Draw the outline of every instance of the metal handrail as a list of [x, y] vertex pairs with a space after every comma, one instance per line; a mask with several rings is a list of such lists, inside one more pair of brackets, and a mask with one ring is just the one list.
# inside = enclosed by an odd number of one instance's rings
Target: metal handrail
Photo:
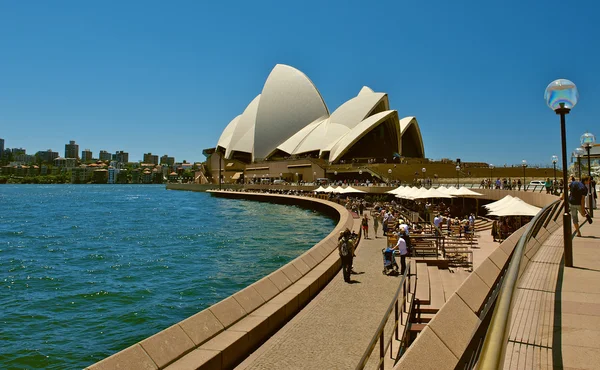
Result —
[[[402, 319], [402, 310], [400, 310], [400, 317], [398, 303], [401, 290], [404, 292], [402, 298], [403, 298], [402, 309], [403, 309], [406, 303], [406, 297], [411, 289], [410, 276], [411, 264], [409, 263], [403, 275], [396, 292], [377, 329], [364, 353], [356, 367], [356, 370], [362, 370], [366, 365], [378, 341], [380, 342], [380, 350], [379, 369], [384, 370], [384, 365], [383, 360], [385, 356], [385, 348], [387, 348], [388, 344], [384, 344], [384, 330], [392, 311], [395, 307], [395, 322], [392, 334], [389, 343], [391, 349], [393, 334], [396, 333], [396, 339], [398, 339], [398, 324]], [[406, 281], [408, 281], [408, 292], [406, 288]], [[406, 324], [410, 318], [406, 317]]]
[[478, 369], [499, 369], [504, 366], [504, 361], [505, 353], [508, 341], [510, 319], [512, 310], [512, 302], [516, 288], [520, 268], [520, 264], [527, 244], [532, 237], [535, 231], [539, 230], [538, 224], [544, 223], [546, 217], [554, 212], [554, 208], [561, 202], [558, 200], [543, 208], [533, 219], [529, 224], [526, 230], [519, 240], [515, 249], [504, 278], [487, 332], [478, 363]]

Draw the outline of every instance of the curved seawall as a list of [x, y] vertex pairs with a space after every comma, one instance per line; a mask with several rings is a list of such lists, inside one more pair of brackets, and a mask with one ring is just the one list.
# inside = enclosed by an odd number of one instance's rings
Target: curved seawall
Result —
[[265, 277], [227, 298], [200, 312], [87, 368], [90, 369], [174, 369], [201, 368], [212, 369], [231, 368], [262, 343], [290, 319], [318, 293], [340, 269], [341, 265], [336, 249], [339, 232], [347, 228], [352, 229], [355, 221], [349, 211], [339, 204], [316, 198], [270, 194], [238, 192], [213, 192], [214, 196], [293, 205], [316, 210], [338, 220], [337, 225], [329, 235], [294, 260]]

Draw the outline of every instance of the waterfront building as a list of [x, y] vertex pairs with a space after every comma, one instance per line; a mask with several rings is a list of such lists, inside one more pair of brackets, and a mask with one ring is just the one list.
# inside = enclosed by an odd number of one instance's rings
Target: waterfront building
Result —
[[92, 153], [90, 149], [84, 149], [86, 150], [82, 151], [81, 157], [81, 161], [84, 162], [92, 161]]
[[79, 145], [74, 141], [70, 141], [70, 143], [65, 145], [65, 158], [72, 158], [79, 159]]
[[108, 171], [108, 181], [107, 179], [108, 184], [113, 184], [117, 183], [117, 178], [119, 171], [120, 170], [112, 166], [109, 166]]
[[14, 160], [19, 163], [24, 164], [28, 164], [35, 163], [35, 156], [26, 154], [27, 153], [19, 153], [14, 156]]
[[142, 176], [142, 183], [147, 184], [153, 183], [152, 182], [152, 171], [150, 171], [149, 169], [145, 169]]
[[158, 155], [153, 155], [153, 154], [149, 152], [150, 153], [144, 153], [143, 158], [143, 163], [148, 164], [158, 165], [159, 164], [159, 160]]
[[128, 163], [129, 161], [129, 153], [122, 151], [117, 151], [114, 156], [114, 160], [118, 163]]
[[331, 113], [314, 84], [304, 73], [290, 66], [278, 64], [269, 74], [260, 94], [255, 97], [240, 115], [236, 116], [224, 129], [215, 147], [202, 151], [207, 157], [208, 170], [215, 183], [218, 175], [220, 161], [222, 171], [229, 171], [225, 166], [241, 167], [242, 171], [221, 174], [226, 178], [242, 177], [244, 172], [252, 171], [252, 176], [276, 178], [313, 180], [326, 174], [328, 165], [360, 161], [385, 162], [400, 158], [424, 158], [425, 154], [421, 133], [416, 117], [411, 116], [400, 119], [399, 112], [390, 108], [388, 95], [365, 86], [354, 96]]
[[67, 169], [74, 168], [76, 165], [77, 159], [75, 158], [66, 158], [58, 157], [54, 159], [54, 166], [57, 168], [63, 168]]
[[175, 158], [173, 157], [169, 157], [169, 156], [165, 154], [160, 159], [160, 164], [163, 165], [174, 166], [175, 162]]
[[134, 184], [139, 184], [141, 181], [140, 169], [138, 168], [131, 170], [131, 182]]
[[93, 172], [91, 180], [93, 184], [106, 184], [108, 181], [108, 170], [106, 169], [97, 169], [93, 171]]
[[99, 160], [104, 161], [108, 161], [112, 160], [112, 154], [104, 150], [101, 150], [99, 153]]
[[42, 163], [52, 163], [55, 159], [59, 157], [59, 153], [55, 152], [50, 149], [46, 150], [48, 151], [37, 151], [36, 155]]

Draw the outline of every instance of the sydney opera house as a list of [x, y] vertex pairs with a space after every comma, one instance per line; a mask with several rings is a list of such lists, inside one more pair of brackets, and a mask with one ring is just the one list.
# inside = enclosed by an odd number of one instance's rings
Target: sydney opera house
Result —
[[[331, 113], [318, 90], [312, 82], [304, 73], [290, 66], [278, 64], [270, 73], [260, 94], [255, 97], [244, 110], [226, 126], [214, 148], [204, 150], [211, 172], [218, 171], [219, 161], [224, 161], [222, 170], [247, 170], [246, 177], [253, 171], [263, 177], [267, 173], [288, 174], [298, 176], [298, 170], [308, 166], [292, 162], [308, 158], [314, 159], [310, 171], [322, 173], [327, 165], [369, 160], [384, 161], [403, 157], [424, 158], [424, 146], [416, 117], [399, 118], [398, 111], [390, 109], [387, 93], [375, 92], [368, 87], [362, 87], [356, 96], [347, 101]], [[236, 172], [232, 178], [239, 179], [241, 172]], [[272, 162], [277, 162], [277, 168], [270, 168]]]

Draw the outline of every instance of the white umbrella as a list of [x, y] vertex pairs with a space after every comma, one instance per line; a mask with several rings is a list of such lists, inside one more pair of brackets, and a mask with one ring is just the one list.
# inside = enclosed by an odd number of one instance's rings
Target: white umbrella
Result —
[[525, 202], [518, 198], [515, 198], [509, 202], [505, 203], [504, 206], [489, 213], [489, 215], [502, 217], [509, 216], [534, 216], [540, 212], [541, 208], [536, 207], [529, 204]]
[[433, 188], [429, 188], [426, 192], [422, 194], [419, 198], [453, 198], [453, 196]]
[[408, 191], [396, 196], [397, 197], [407, 199], [418, 199], [418, 197], [424, 194], [427, 190], [424, 188], [419, 188], [413, 187]]
[[481, 196], [482, 194], [475, 192], [463, 186], [459, 189], [455, 191], [449, 192], [451, 195], [458, 196]]
[[331, 193], [335, 191], [335, 187], [334, 189], [331, 185], [329, 186], [325, 189], [322, 191], [326, 193]]
[[385, 193], [392, 194], [399, 194], [399, 192], [403, 189], [405, 188], [403, 186], [399, 186], [399, 187], [388, 191]]
[[489, 210], [494, 210], [497, 208], [502, 207], [502, 205], [512, 200], [513, 198], [512, 196], [508, 195], [505, 196], [505, 197], [499, 200], [488, 204], [483, 206]]
[[325, 190], [326, 189], [321, 186], [320, 186], [316, 189], [312, 191], [319, 193], [317, 192], [324, 192]]
[[353, 186], [349, 186], [345, 188], [340, 190], [339, 192], [342, 194], [357, 193], [365, 193], [364, 191], [351, 187]]
[[443, 193], [448, 194], [449, 194], [449, 189], [444, 186], [439, 186], [436, 190]]

